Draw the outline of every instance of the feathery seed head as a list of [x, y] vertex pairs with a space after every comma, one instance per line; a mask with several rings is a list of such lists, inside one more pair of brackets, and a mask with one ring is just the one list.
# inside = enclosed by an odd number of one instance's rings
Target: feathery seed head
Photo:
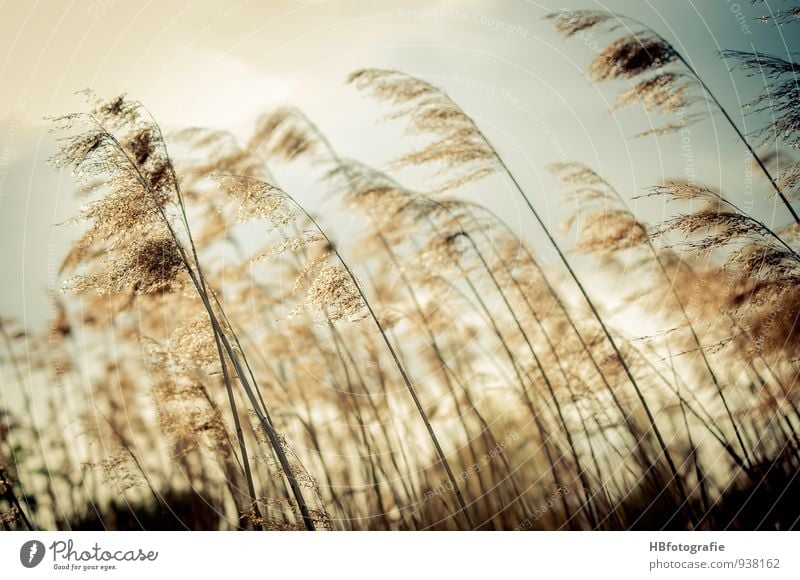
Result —
[[217, 179], [220, 186], [238, 205], [236, 216], [236, 220], [241, 223], [250, 221], [265, 220], [270, 221], [273, 228], [281, 228], [287, 225], [296, 217], [296, 213], [287, 202], [286, 196], [279, 188], [261, 180], [231, 176], [222, 176]]
[[608, 12], [597, 10], [578, 10], [574, 11], [566, 9], [549, 14], [545, 18], [554, 21], [554, 26], [557, 31], [568, 38], [572, 37], [580, 33], [596, 27], [601, 24], [611, 24], [611, 28], [607, 29], [606, 32], [618, 26], [615, 16]]
[[614, 41], [595, 58], [590, 64], [588, 72], [593, 81], [603, 81], [622, 78], [629, 79], [645, 73], [658, 70], [677, 60], [677, 54], [671, 46], [660, 38], [638, 35], [626, 35]]
[[348, 272], [341, 266], [324, 266], [314, 278], [307, 292], [304, 307], [310, 310], [318, 322], [332, 322], [341, 320], [354, 321], [365, 318], [368, 314], [363, 300]]
[[673, 72], [663, 72], [639, 82], [635, 86], [621, 94], [616, 101], [613, 108], [618, 109], [634, 103], [641, 103], [646, 111], [658, 111], [665, 114], [677, 111], [689, 105], [690, 101], [688, 95], [689, 84], [683, 77]]
[[495, 172], [500, 167], [497, 155], [474, 122], [445, 92], [425, 81], [393, 70], [367, 69], [354, 73], [349, 80], [362, 90], [368, 90], [374, 97], [402, 107], [388, 117], [408, 119], [410, 133], [429, 135], [435, 139], [429, 145], [403, 156], [395, 162], [396, 168], [429, 164], [440, 167], [436, 175], [444, 179], [433, 188], [433, 192], [447, 191], [482, 179]]
[[185, 272], [184, 262], [176, 244], [169, 236], [155, 236], [132, 241], [122, 250], [109, 255], [100, 268], [93, 272], [76, 278], [66, 283], [67, 288], [76, 292], [95, 292], [100, 294], [115, 293], [148, 294], [153, 293], [170, 292], [182, 286], [186, 282], [180, 275]]

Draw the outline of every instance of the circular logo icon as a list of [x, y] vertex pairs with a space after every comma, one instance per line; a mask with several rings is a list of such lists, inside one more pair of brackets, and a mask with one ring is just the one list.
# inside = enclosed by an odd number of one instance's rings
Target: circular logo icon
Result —
[[20, 550], [20, 560], [23, 566], [27, 568], [33, 568], [40, 564], [44, 557], [46, 549], [43, 543], [37, 540], [30, 540], [23, 544]]

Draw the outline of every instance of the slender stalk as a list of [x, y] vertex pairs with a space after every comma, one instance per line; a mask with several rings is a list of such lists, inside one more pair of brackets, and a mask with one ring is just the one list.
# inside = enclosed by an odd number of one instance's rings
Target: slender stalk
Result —
[[[668, 285], [670, 292], [678, 305], [681, 315], [685, 321], [703, 362], [715, 387], [742, 451], [744, 460], [749, 463], [748, 453], [724, 391], [715, 371], [714, 371], [688, 312], [683, 300], [677, 290], [673, 280], [668, 273], [661, 255], [658, 252], [651, 237], [648, 235], [645, 242], [656, 263], [661, 274]], [[603, 180], [603, 184], [612, 192], [620, 206], [633, 215], [619, 191]]]
[[634, 18], [609, 12], [621, 20], [626, 20], [640, 26], [649, 33], [671, 48], [676, 57], [696, 81], [715, 106], [721, 113], [748, 151], [750, 156], [754, 159], [762, 172], [796, 223], [800, 226], [800, 217], [778, 185], [775, 179], [768, 170], [760, 156], [756, 152], [713, 92], [695, 69], [677, 49], [659, 33], [644, 23]]
[[6, 472], [4, 467], [0, 464], [0, 482], [5, 488], [4, 496], [5, 494], [10, 501], [10, 502], [16, 509], [19, 517], [30, 531], [37, 531], [37, 527], [31, 521], [20, 503], [13, 490], [12, 483]]
[[670, 452], [648, 403], [631, 370], [606, 324], [588, 293], [557, 242], [538, 212], [530, 201], [516, 178], [488, 140], [476, 125], [476, 129], [494, 153], [501, 168], [511, 181], [514, 187], [529, 209], [568, 272], [601, 328], [618, 361], [634, 390], [640, 402], [671, 472], [673, 481], [680, 496], [684, 503], [688, 503], [686, 492]]
[[[474, 529], [475, 525], [472, 519], [460, 488], [450, 465], [413, 385], [408, 375], [376, 314], [361, 285], [337, 248], [324, 230], [296, 199], [285, 191], [281, 190], [282, 194], [298, 208], [313, 225], [336, 255], [337, 259], [344, 269], [367, 309], [370, 317], [376, 326], [387, 349], [404, 383], [423, 422], [437, 454], [453, 487], [462, 513], [470, 529]], [[253, 179], [248, 177], [237, 176], [241, 179]]]
[[[576, 395], [561, 359], [544, 324], [513, 272], [511, 267], [492, 244], [493, 253], [500, 261], [509, 278], [523, 300], [546, 342], [566, 387], [569, 391], [570, 396], [575, 397]], [[598, 479], [601, 483], [601, 488], [605, 493], [607, 501], [611, 504], [611, 499], [608, 495], [608, 491], [602, 483], [604, 478], [595, 451], [593, 442], [582, 410], [579, 405], [575, 405], [577, 410], [590, 452], [591, 459]], [[484, 233], [485, 240], [490, 241], [488, 235]], [[598, 417], [593, 417], [596, 423]]]
[[[14, 370], [19, 388], [22, 395], [25, 411], [33, 425], [32, 429], [41, 447], [42, 439], [38, 428], [36, 425], [32, 407], [32, 402], [28, 392], [25, 387], [25, 383], [13, 350], [13, 345], [4, 324], [0, 318], [0, 334], [2, 334], [4, 343], [12, 366]], [[29, 530], [35, 531], [36, 527], [32, 523], [21, 506], [9, 483], [8, 488], [8, 492], [13, 504], [16, 505], [21, 518]], [[19, 465], [17, 457], [16, 445], [11, 444], [11, 454], [15, 466]], [[27, 509], [32, 512], [26, 498], [25, 488], [18, 476], [18, 481], [22, 490]], [[8, 416], [6, 414], [6, 428], [10, 433], [11, 429]], [[0, 482], [4, 480], [2, 471], [0, 473]]]
[[[305, 527], [312, 532], [315, 527], [305, 502], [303, 495], [284, 450], [270, 419], [266, 407], [262, 409], [247, 379], [240, 362], [218, 320], [214, 310], [208, 298], [208, 293], [197, 262], [192, 263], [163, 208], [158, 204], [158, 209], [163, 223], [173, 239], [185, 265], [188, 274], [202, 301], [215, 334], [218, 335], [236, 371], [241, 384], [274, 449], [297, 502]], [[150, 185], [128, 153], [115, 136], [102, 125], [95, 117], [90, 115], [90, 117], [123, 156], [135, 173], [145, 191], [153, 195]], [[176, 183], [176, 191], [182, 207], [183, 201]], [[181, 209], [185, 219], [185, 210]], [[188, 229], [188, 218], [185, 223]], [[192, 250], [196, 257], [196, 249]], [[193, 267], [198, 267], [197, 273]], [[231, 328], [231, 333], [235, 336]]]
[[570, 428], [567, 424], [561, 404], [557, 397], [552, 383], [526, 332], [493, 272], [471, 235], [462, 230], [459, 235], [467, 239], [493, 283], [504, 304], [509, 311], [530, 352], [547, 388], [550, 397], [554, 404], [559, 421], [576, 464], [576, 468], [584, 494], [585, 506], [592, 528], [596, 527], [596, 516], [588, 495], [591, 491], [591, 487], [586, 477], [585, 471], [581, 464], [580, 457], [576, 449]]
[[[232, 415], [238, 443], [242, 459], [242, 465], [248, 491], [250, 503], [250, 508], [257, 519], [262, 522], [261, 512], [258, 505], [256, 492], [245, 439], [240, 420], [227, 366], [219, 337], [214, 332], [215, 343], [222, 370], [224, 383], [228, 400]], [[266, 529], [263, 523], [261, 525], [262, 529]]]
[[[442, 370], [447, 388], [451, 392], [458, 409], [458, 401], [454, 381], [467, 398], [468, 408], [476, 417], [480, 423], [483, 431], [488, 437], [488, 441], [492, 447], [497, 446], [497, 440], [488, 423], [474, 404], [468, 388], [447, 362], [435, 334], [429, 325], [421, 304], [413, 285], [404, 272], [399, 258], [395, 253], [385, 236], [378, 229], [375, 233], [387, 255], [398, 268], [400, 277], [418, 315], [426, 334], [427, 339], [436, 358]], [[511, 480], [516, 494], [524, 502], [524, 496], [518, 489], [516, 480], [513, 475], [505, 455], [501, 453], [499, 455], [507, 471], [508, 476]], [[473, 457], [477, 460], [476, 454], [472, 447], [471, 433], [463, 421], [465, 431]], [[525, 506], [526, 512], [530, 513], [530, 508]], [[478, 471], [479, 478], [482, 472]]]

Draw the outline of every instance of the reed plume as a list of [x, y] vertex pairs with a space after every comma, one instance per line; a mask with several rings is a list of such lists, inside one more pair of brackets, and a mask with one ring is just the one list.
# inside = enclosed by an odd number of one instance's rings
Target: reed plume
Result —
[[[664, 37], [648, 26], [633, 18], [608, 12], [604, 18], [595, 11], [564, 11], [547, 16], [555, 22], [555, 27], [567, 37], [573, 36], [575, 28], [580, 31], [598, 28], [602, 24], [613, 20], [617, 24], [601, 33], [615, 31], [623, 26], [630, 32], [615, 40], [591, 61], [587, 73], [592, 81], [599, 82], [619, 79], [632, 80], [642, 79], [618, 99], [617, 107], [641, 101], [647, 110], [655, 109], [668, 113], [680, 113], [677, 120], [643, 134], [659, 135], [674, 132], [705, 117], [702, 112], [698, 113], [696, 105], [704, 101], [721, 113], [769, 182], [773, 190], [796, 223], [800, 225], [800, 218], [789, 199], [754, 148], [698, 72]], [[785, 64], [764, 59], [768, 74], [776, 74]], [[729, 52], [722, 55], [734, 56], [742, 61], [742, 54]], [[793, 89], [784, 84], [784, 89]], [[757, 53], [754, 58], [759, 61]]]
[[[800, 465], [800, 393], [797, 382], [800, 251], [796, 224], [781, 228], [737, 204], [738, 192], [671, 179], [630, 198], [585, 164], [564, 161], [551, 168], [564, 193], [548, 190], [547, 195], [575, 207], [559, 234], [539, 211], [540, 192], [534, 197], [471, 115], [434, 84], [398, 71], [369, 69], [351, 74], [350, 82], [387, 105], [386, 118], [403, 122], [415, 145], [383, 168], [340, 154], [337, 141], [301, 110], [288, 105], [260, 115], [245, 134], [188, 127], [166, 135], [141, 103], [124, 96], [104, 102], [89, 94], [88, 111], [52, 120], [63, 139], [53, 162], [75, 174], [82, 209], [68, 224], [82, 227], [62, 263], [65, 297], [53, 297], [46, 329], [0, 320], [2, 381], [13, 393], [0, 407], [0, 526], [4, 529], [388, 529], [784, 529], [798, 526], [796, 466]], [[664, 118], [654, 136], [697, 122], [719, 103], [673, 45], [642, 23], [597, 10], [559, 13], [550, 20], [567, 38], [612, 35], [588, 68], [592, 81], [625, 83], [612, 109], [638, 104]], [[786, 201], [798, 189], [792, 61], [755, 53], [723, 53], [751, 74], [763, 72], [767, 86], [749, 109], [772, 117], [744, 142], [750, 155], [768, 144], [774, 151], [756, 158]], [[559, 260], [549, 264], [535, 240], [514, 230], [487, 202], [497, 196], [491, 175], [509, 181]], [[659, 224], [647, 224], [637, 198], [672, 209]], [[431, 178], [413, 189], [404, 183], [404, 169], [423, 169]], [[585, 266], [617, 282], [614, 293], [584, 277]], [[789, 26], [789, 9], [777, 12], [773, 23]], [[332, 235], [342, 216], [347, 217], [347, 235]], [[295, 197], [295, 176], [304, 175], [304, 190]], [[325, 201], [325, 213], [314, 212], [317, 197]]]

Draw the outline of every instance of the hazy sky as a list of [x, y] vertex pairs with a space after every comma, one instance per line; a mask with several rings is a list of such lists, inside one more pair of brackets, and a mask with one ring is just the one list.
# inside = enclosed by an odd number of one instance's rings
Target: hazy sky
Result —
[[[715, 53], [722, 48], [753, 49], [784, 55], [799, 48], [792, 28], [775, 29], [753, 19], [769, 11], [769, 5], [751, 6], [748, 0], [667, 0], [638, 2], [439, 0], [389, 2], [336, 0], [322, 2], [260, 1], [137, 2], [124, 0], [48, 1], [11, 0], [0, 3], [0, 95], [0, 316], [12, 316], [34, 325], [44, 320], [46, 289], [59, 287], [55, 269], [74, 230], [57, 226], [76, 212], [69, 177], [60, 175], [45, 163], [55, 144], [42, 117], [69, 112], [81, 106], [75, 91], [90, 87], [104, 97], [126, 92], [145, 102], [158, 119], [169, 126], [194, 125], [224, 127], [245, 134], [254, 116], [284, 102], [303, 107], [343, 152], [379, 165], [403, 147], [398, 127], [378, 125], [373, 105], [343, 83], [349, 72], [371, 66], [398, 68], [440, 84], [485, 128], [545, 215], [557, 219], [565, 213], [544, 169], [548, 163], [568, 159], [589, 163], [630, 196], [662, 180], [696, 171], [698, 180], [738, 194], [745, 155], [730, 129], [716, 118], [691, 127], [691, 158], [687, 160], [681, 137], [633, 140], [631, 136], [661, 119], [649, 119], [637, 108], [610, 115], [609, 106], [620, 86], [594, 87], [583, 74], [587, 63], [604, 41], [563, 40], [542, 17], [559, 8], [603, 7], [640, 18], [672, 41], [702, 75], [743, 127], [740, 105], [756, 94], [760, 84], [729, 68]], [[484, 183], [465, 193], [493, 206], [524, 233], [534, 228], [501, 180]], [[659, 219], [662, 207], [655, 204], [642, 210], [652, 219]], [[769, 202], [763, 201], [759, 211], [768, 214]], [[775, 9], [787, 3], [770, 1]]]

